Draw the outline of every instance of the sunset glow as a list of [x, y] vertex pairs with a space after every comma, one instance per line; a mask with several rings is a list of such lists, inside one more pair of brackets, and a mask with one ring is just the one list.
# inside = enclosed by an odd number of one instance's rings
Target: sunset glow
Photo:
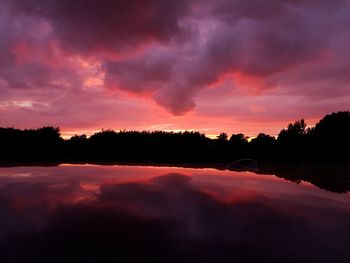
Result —
[[275, 135], [290, 122], [304, 117], [308, 125], [313, 125], [325, 114], [335, 111], [350, 110], [350, 54], [347, 49], [350, 38], [350, 0], [328, 1], [295, 1], [285, 0], [257, 1], [231, 0], [207, 1], [191, 0], [136, 0], [123, 2], [111, 0], [92, 1], [74, 0], [35, 1], [20, 0], [12, 1], [0, 0], [0, 127], [35, 128], [49, 125], [61, 128], [62, 136], [68, 138], [75, 134], [92, 134], [103, 129], [130, 130], [199, 131], [212, 138], [221, 133], [243, 133], [251, 138], [262, 132]]

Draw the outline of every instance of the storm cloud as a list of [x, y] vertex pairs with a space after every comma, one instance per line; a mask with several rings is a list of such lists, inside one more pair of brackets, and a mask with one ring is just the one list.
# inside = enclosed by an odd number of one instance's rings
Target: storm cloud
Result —
[[[345, 103], [338, 104], [337, 99], [350, 96], [348, 72], [350, 68], [347, 43], [350, 39], [350, 0], [325, 1], [305, 0], [294, 0], [245, 1], [241, 0], [199, 1], [143, 0], [122, 1], [16, 0], [12, 1], [0, 0], [0, 100], [0, 111], [7, 113], [14, 112], [18, 115], [15, 101], [30, 101], [32, 105], [49, 105], [47, 114], [58, 114], [64, 106], [51, 99], [56, 97], [62, 103], [77, 103], [77, 108], [85, 106], [78, 103], [91, 97], [91, 103], [86, 115], [102, 110], [100, 101], [110, 98], [132, 100], [141, 100], [146, 104], [154, 103], [174, 115], [185, 115], [194, 109], [197, 115], [207, 111], [215, 104], [215, 111], [228, 112], [227, 116], [234, 114], [230, 108], [239, 106], [234, 102], [237, 98], [245, 104], [237, 112], [248, 112], [248, 118], [254, 118], [258, 112], [248, 110], [259, 107], [269, 116], [288, 116], [292, 118], [299, 117], [302, 111], [290, 116], [291, 108], [284, 108], [278, 101], [293, 100], [301, 110], [306, 99], [311, 106], [305, 113], [306, 117], [315, 118], [320, 107], [329, 110], [343, 110], [350, 106]], [[271, 92], [277, 96], [275, 102], [281, 107], [271, 108], [272, 103], [257, 105], [262, 101], [270, 100]], [[215, 100], [202, 97], [212, 89], [216, 92]], [[125, 108], [118, 108], [113, 102], [117, 114], [123, 112]], [[227, 89], [231, 100], [227, 102]]]

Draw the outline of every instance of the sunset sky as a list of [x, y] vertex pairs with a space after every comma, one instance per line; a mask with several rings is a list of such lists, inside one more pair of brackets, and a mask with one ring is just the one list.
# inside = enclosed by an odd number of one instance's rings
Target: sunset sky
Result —
[[64, 136], [84, 133], [89, 134], [102, 129], [163, 130], [197, 130], [208, 135], [215, 135], [221, 132], [240, 133], [253, 136], [260, 132], [275, 135], [290, 122], [303, 118], [311, 125], [331, 111], [350, 110], [350, 0], [104, 0], [0, 0], [0, 127], [37, 128], [46, 125], [59, 126]]

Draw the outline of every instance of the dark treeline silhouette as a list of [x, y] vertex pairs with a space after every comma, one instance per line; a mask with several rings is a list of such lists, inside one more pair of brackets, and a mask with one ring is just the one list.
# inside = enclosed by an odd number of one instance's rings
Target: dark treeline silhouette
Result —
[[288, 125], [286, 129], [281, 130], [277, 138], [261, 133], [255, 138], [249, 141], [243, 134], [234, 134], [229, 137], [226, 133], [222, 133], [215, 139], [211, 139], [198, 132], [178, 132], [180, 133], [158, 131], [150, 132], [103, 130], [89, 137], [85, 135], [77, 135], [67, 140], [62, 139], [59, 128], [45, 127], [34, 130], [22, 130], [11, 128], [0, 128], [0, 162], [5, 163], [60, 162], [119, 162], [160, 163], [225, 164], [241, 158], [250, 158], [255, 159], [262, 163], [348, 163], [350, 159], [350, 114], [348, 110], [327, 115], [323, 118], [312, 128], [308, 128], [304, 120], [302, 119]]

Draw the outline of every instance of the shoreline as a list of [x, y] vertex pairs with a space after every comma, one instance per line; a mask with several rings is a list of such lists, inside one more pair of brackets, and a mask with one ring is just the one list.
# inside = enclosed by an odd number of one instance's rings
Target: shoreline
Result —
[[238, 169], [226, 169], [227, 163], [173, 163], [139, 162], [0, 162], [0, 168], [33, 167], [57, 167], [60, 165], [85, 165], [108, 166], [133, 166], [156, 167], [171, 167], [197, 169], [214, 169], [223, 171], [224, 170], [239, 172], [252, 172], [259, 175], [269, 175], [278, 177], [282, 179], [296, 183], [299, 183], [303, 181], [308, 182], [322, 189], [333, 192], [340, 193], [346, 193], [350, 191], [350, 164], [327, 164], [287, 163], [270, 163], [260, 162], [258, 165], [258, 171], [253, 171]]

